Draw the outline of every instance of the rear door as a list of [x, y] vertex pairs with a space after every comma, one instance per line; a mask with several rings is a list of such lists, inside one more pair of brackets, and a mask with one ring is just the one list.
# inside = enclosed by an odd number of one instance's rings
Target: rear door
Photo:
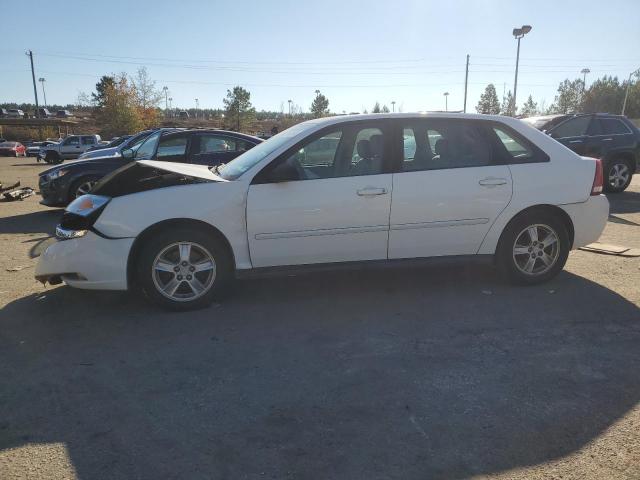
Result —
[[512, 182], [508, 166], [493, 163], [492, 143], [483, 122], [454, 119], [417, 119], [399, 122], [402, 133], [402, 161], [397, 173], [393, 174], [393, 192], [390, 219], [389, 246], [388, 258], [405, 258], [453, 255], [475, 254], [492, 223], [509, 202], [512, 194]]
[[79, 149], [83, 152], [96, 145], [97, 145], [97, 142], [96, 137], [92, 136], [82, 136], [81, 139], [81, 149]]
[[625, 150], [627, 151], [632, 150], [635, 144], [635, 139], [633, 133], [623, 121], [614, 117], [600, 117], [598, 120], [601, 126], [603, 133], [603, 141], [608, 147], [605, 153]]

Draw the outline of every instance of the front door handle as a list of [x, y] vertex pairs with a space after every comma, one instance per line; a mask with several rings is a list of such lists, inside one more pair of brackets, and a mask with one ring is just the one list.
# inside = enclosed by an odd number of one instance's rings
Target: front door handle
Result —
[[383, 195], [387, 193], [387, 188], [366, 187], [365, 188], [357, 190], [357, 195], [362, 196], [372, 196]]
[[505, 178], [501, 178], [490, 177], [482, 179], [478, 182], [481, 186], [492, 187], [493, 187], [507, 184], [507, 180]]
[[568, 142], [571, 144], [574, 144], [583, 143], [583, 140], [573, 140]]
[[610, 141], [613, 141], [613, 138], [605, 138], [601, 140], [604, 141], [608, 141], [606, 142]]

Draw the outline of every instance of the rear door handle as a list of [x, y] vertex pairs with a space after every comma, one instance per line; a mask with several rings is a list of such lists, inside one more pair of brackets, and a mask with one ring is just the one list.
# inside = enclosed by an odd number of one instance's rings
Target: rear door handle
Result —
[[365, 188], [357, 190], [357, 195], [362, 196], [370, 196], [383, 195], [387, 193], [387, 188], [366, 187]]
[[583, 143], [583, 140], [573, 140], [568, 142], [571, 144]]
[[613, 138], [605, 138], [603, 139], [601, 140], [603, 141], [613, 141]]
[[481, 186], [492, 187], [507, 184], [507, 180], [504, 178], [499, 178], [489, 177], [487, 178], [482, 179], [478, 182]]

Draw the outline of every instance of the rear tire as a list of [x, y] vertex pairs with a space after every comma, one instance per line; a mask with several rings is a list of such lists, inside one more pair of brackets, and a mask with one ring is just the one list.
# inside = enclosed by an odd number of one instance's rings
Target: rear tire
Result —
[[226, 246], [209, 233], [193, 227], [168, 227], [167, 229], [149, 239], [142, 248], [136, 264], [136, 273], [138, 285], [149, 300], [167, 309], [181, 311], [206, 307], [215, 299], [226, 293], [233, 279], [233, 260]]
[[565, 264], [571, 247], [568, 231], [563, 222], [555, 216], [546, 212], [532, 212], [514, 218], [506, 227], [500, 239], [496, 254], [498, 267], [502, 275], [513, 284], [526, 285], [532, 285], [545, 282], [553, 278], [561, 271]]
[[604, 191], [611, 193], [619, 193], [624, 191], [630, 184], [635, 169], [631, 162], [623, 158], [615, 158], [606, 162], [604, 174]]

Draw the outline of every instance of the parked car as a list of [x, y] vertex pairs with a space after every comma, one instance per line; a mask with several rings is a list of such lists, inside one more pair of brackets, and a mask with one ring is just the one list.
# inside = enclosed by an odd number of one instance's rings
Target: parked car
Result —
[[7, 117], [10, 118], [22, 118], [24, 117], [24, 113], [22, 110], [18, 109], [9, 109], [7, 113]]
[[44, 141], [40, 142], [33, 142], [26, 147], [26, 155], [30, 157], [37, 157], [42, 147], [46, 147], [47, 146], [55, 143], [56, 142], [48, 141]]
[[8, 117], [8, 110], [4, 108], [0, 108], [0, 118], [7, 117]]
[[46, 108], [39, 108], [38, 111], [38, 117], [43, 118], [48, 118], [53, 116], [53, 114]]
[[182, 119], [186, 119], [190, 118], [190, 116], [188, 112], [186, 111], [180, 111], [179, 114], [179, 118]]
[[19, 142], [7, 141], [0, 143], [0, 156], [11, 156], [15, 157], [22, 156], [26, 156], [26, 149], [24, 145]]
[[114, 147], [102, 148], [95, 150], [88, 150], [86, 151], [78, 157], [79, 159], [100, 158], [102, 157], [121, 156], [121, 151], [126, 148], [131, 148], [135, 150], [147, 136], [156, 131], [161, 131], [166, 132], [179, 130], [175, 128], [163, 128], [161, 129], [153, 129], [140, 132], [134, 135], [119, 145]]
[[561, 115], [528, 118], [524, 121], [545, 132], [578, 154], [602, 159], [605, 179], [604, 188], [607, 192], [616, 193], [624, 191], [630, 183], [640, 161], [640, 130], [630, 121], [625, 116], [598, 113], [596, 114]]
[[147, 159], [172, 162], [184, 162], [212, 166], [229, 161], [261, 142], [258, 138], [233, 132], [218, 130], [189, 130], [161, 129], [143, 137], [140, 143], [124, 150], [125, 155], [101, 157], [73, 162], [41, 172], [39, 176], [39, 189], [42, 196], [42, 204], [50, 206], [64, 206], [79, 196], [88, 193], [96, 182], [102, 177], [134, 160]]
[[62, 162], [63, 160], [76, 158], [90, 147], [98, 145], [101, 139], [99, 135], [72, 135], [67, 137], [59, 143], [54, 143], [41, 148], [38, 155], [38, 160], [43, 159], [48, 163], [56, 164]]
[[[608, 200], [603, 194], [601, 161], [580, 157], [548, 136], [511, 117], [463, 114], [377, 114], [322, 118], [295, 125], [222, 166], [211, 168], [191, 164], [143, 160], [129, 163], [100, 180], [89, 195], [79, 197], [68, 206], [55, 234], [62, 240], [48, 247], [40, 258], [34, 276], [42, 282], [64, 283], [77, 288], [124, 290], [138, 287], [152, 300], [168, 308], [185, 309], [205, 306], [228, 286], [236, 272], [283, 266], [390, 260], [438, 256], [485, 255], [495, 259], [500, 270], [514, 283], [533, 284], [552, 279], [563, 267], [570, 250], [598, 240], [608, 218]], [[167, 152], [185, 143], [155, 133], [136, 152], [143, 159], [162, 146]], [[416, 149], [410, 156], [403, 155], [403, 135], [415, 139]]]
[[73, 117], [73, 114], [68, 110], [58, 110], [56, 113], [56, 117], [60, 118], [64, 118]]

